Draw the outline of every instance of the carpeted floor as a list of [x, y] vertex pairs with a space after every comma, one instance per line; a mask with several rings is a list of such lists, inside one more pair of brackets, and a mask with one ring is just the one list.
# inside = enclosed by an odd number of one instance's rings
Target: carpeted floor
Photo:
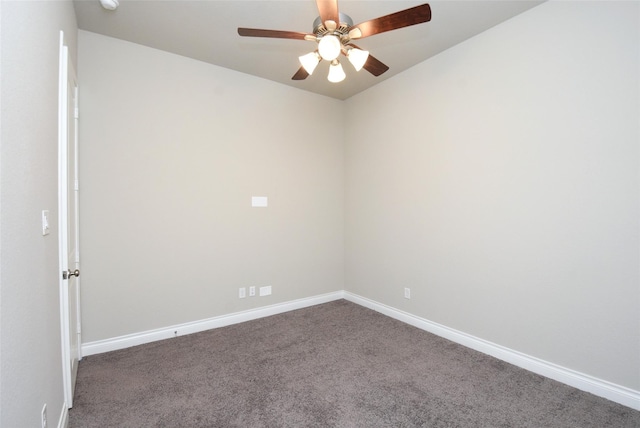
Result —
[[71, 428], [106, 427], [564, 427], [640, 427], [640, 412], [578, 390], [469, 349], [344, 300], [340, 300], [258, 320], [85, 358], [80, 363], [74, 405], [69, 414]]

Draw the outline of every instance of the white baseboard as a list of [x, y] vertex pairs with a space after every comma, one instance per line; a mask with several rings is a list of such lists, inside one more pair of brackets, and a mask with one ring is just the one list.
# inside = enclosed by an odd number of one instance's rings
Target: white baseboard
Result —
[[235, 313], [187, 323], [117, 337], [98, 341], [90, 342], [82, 344], [82, 355], [87, 356], [126, 348], [152, 342], [226, 326], [257, 319], [344, 298], [344, 291], [340, 291], [322, 295], [310, 297]]
[[61, 413], [58, 422], [57, 428], [68, 428], [69, 420], [68, 418], [69, 414], [68, 410], [68, 406], [66, 402], [63, 402], [63, 405]]
[[492, 356], [509, 363], [565, 384], [640, 411], [640, 391], [638, 391], [587, 375], [519, 352], [416, 316], [366, 298], [344, 291], [344, 299], [376, 311], [393, 318], [467, 347]]
[[[346, 291], [339, 291], [326, 294], [244, 311], [198, 321], [82, 344], [82, 355], [92, 355], [126, 348], [156, 341], [244, 322], [336, 300], [345, 299], [421, 329], [530, 371], [579, 389], [640, 411], [640, 392], [593, 377], [519, 352], [391, 307]], [[67, 417], [63, 413], [59, 427], [64, 428], [63, 422]]]

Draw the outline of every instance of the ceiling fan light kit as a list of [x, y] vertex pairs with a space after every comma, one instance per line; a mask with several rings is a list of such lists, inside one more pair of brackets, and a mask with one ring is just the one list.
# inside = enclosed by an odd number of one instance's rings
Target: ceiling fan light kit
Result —
[[338, 0], [315, 0], [320, 14], [315, 20], [313, 26], [313, 34], [288, 31], [245, 28], [238, 28], [239, 36], [295, 39], [317, 42], [317, 50], [299, 57], [301, 68], [293, 75], [292, 80], [302, 80], [311, 75], [321, 60], [330, 61], [328, 80], [333, 83], [341, 82], [346, 76], [338, 58], [342, 54], [346, 56], [357, 72], [364, 68], [376, 77], [387, 71], [389, 67], [370, 55], [368, 51], [361, 49], [352, 43], [352, 39], [358, 39], [393, 30], [430, 21], [432, 16], [429, 4], [424, 4], [364, 22], [354, 26], [351, 17], [338, 11]]
[[364, 51], [360, 49], [350, 47], [347, 50], [347, 57], [357, 71], [360, 71], [363, 67], [368, 59], [369, 55], [369, 51]]
[[334, 59], [331, 63], [330, 68], [329, 66], [328, 80], [333, 83], [337, 83], [342, 81], [345, 79], [346, 75], [343, 70], [342, 66], [338, 61]]
[[318, 51], [320, 55], [324, 60], [331, 61], [335, 60], [341, 53], [342, 47], [340, 40], [336, 35], [329, 34], [320, 38], [318, 42]]
[[322, 58], [320, 56], [317, 51], [314, 51], [299, 57], [299, 60], [303, 67], [309, 75], [311, 75], [319, 63]]

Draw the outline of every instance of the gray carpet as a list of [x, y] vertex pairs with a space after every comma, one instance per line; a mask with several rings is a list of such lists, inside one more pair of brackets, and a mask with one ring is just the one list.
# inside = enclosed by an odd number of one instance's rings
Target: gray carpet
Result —
[[74, 405], [69, 414], [71, 427], [433, 427], [640, 427], [640, 412], [578, 390], [469, 349], [344, 300], [340, 300], [258, 320], [85, 358], [80, 362]]

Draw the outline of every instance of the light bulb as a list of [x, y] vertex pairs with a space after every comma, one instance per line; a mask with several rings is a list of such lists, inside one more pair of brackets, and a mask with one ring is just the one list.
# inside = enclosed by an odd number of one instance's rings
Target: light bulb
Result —
[[321, 59], [317, 52], [311, 52], [307, 54], [299, 57], [299, 61], [308, 74], [311, 75], [317, 66]]
[[355, 48], [351, 48], [348, 52], [348, 58], [356, 70], [356, 71], [360, 71], [366, 62], [369, 56], [369, 52], [365, 51]]
[[328, 80], [333, 83], [337, 83], [343, 81], [346, 76], [343, 69], [341, 65], [337, 60], [333, 60], [330, 66], [328, 76]]
[[334, 35], [326, 35], [321, 38], [318, 44], [318, 52], [322, 58], [328, 61], [332, 61], [336, 59], [339, 55], [341, 51], [341, 43], [338, 37]]

